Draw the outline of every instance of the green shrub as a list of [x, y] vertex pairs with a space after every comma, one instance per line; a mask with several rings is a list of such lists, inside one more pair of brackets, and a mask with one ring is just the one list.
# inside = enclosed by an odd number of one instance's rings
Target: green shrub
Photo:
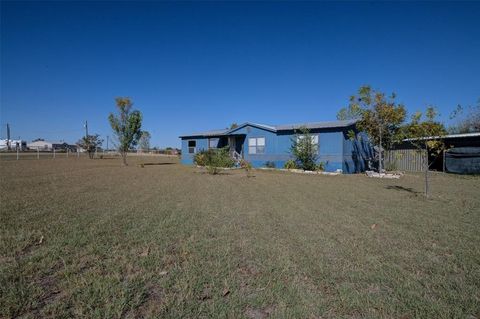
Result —
[[204, 166], [207, 168], [207, 172], [214, 175], [219, 173], [219, 168], [232, 168], [235, 164], [234, 160], [230, 157], [229, 152], [228, 145], [227, 147], [218, 149], [201, 150], [194, 155], [194, 163], [200, 166]]
[[296, 162], [293, 160], [289, 160], [285, 162], [284, 167], [286, 169], [296, 169], [297, 167]]
[[202, 150], [198, 152], [194, 155], [194, 156], [193, 160], [196, 165], [202, 166], [206, 166], [207, 152], [208, 151]]
[[235, 162], [230, 156], [229, 152], [229, 148], [228, 146], [223, 148], [217, 149], [210, 149], [209, 151], [209, 155], [210, 155], [207, 159], [207, 166], [214, 166], [222, 168], [229, 168], [234, 167], [235, 163]]
[[324, 171], [325, 169], [325, 163], [323, 162], [318, 162], [320, 163], [316, 164], [316, 170], [319, 171]]
[[295, 136], [291, 138], [292, 144], [289, 150], [295, 159], [296, 167], [306, 170], [312, 171], [316, 169], [316, 161], [318, 157], [318, 150], [317, 137], [311, 134], [309, 129], [305, 127], [302, 127], [295, 131]]
[[265, 167], [270, 168], [275, 168], [276, 166], [274, 162], [272, 161], [269, 161], [265, 162]]

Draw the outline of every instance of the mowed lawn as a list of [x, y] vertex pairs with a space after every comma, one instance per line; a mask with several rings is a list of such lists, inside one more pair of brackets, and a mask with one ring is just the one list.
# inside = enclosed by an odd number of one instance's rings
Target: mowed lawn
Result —
[[[423, 180], [421, 175], [407, 175], [399, 180], [370, 179], [362, 175], [316, 176], [256, 170], [249, 179], [243, 171], [233, 171], [217, 176], [207, 175], [197, 168], [180, 166], [177, 159], [157, 157], [131, 157], [129, 167], [122, 167], [119, 159], [76, 159], [0, 160], [1, 187], [0, 260], [0, 317], [103, 318], [133, 318], [146, 317], [181, 318], [480, 318], [480, 178], [436, 174], [432, 175], [432, 197], [427, 200], [422, 196]], [[140, 162], [165, 164], [139, 167]]]

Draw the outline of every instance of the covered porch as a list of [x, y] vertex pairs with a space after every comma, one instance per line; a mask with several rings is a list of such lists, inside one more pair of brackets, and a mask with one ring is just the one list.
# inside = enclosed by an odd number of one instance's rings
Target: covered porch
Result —
[[229, 135], [214, 137], [210, 137], [208, 140], [208, 148], [211, 149], [228, 147], [230, 156], [236, 160], [244, 159], [244, 144], [246, 136], [245, 134], [237, 134], [235, 135]]

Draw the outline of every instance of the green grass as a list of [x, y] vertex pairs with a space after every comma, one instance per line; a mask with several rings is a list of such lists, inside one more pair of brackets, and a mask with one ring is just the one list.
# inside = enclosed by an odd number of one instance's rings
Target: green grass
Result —
[[234, 170], [213, 177], [195, 168], [175, 164], [139, 166], [135, 163], [173, 161], [159, 157], [130, 158], [131, 166], [122, 167], [119, 159], [88, 160], [76, 158], [9, 161], [0, 162], [1, 185], [0, 262], [0, 317], [102, 318], [177, 317], [284, 318], [478, 318], [480, 314], [480, 178], [434, 174], [432, 178], [432, 197], [426, 201], [422, 194], [422, 176], [408, 175], [399, 180], [370, 179], [364, 176], [315, 176], [266, 171], [254, 171], [255, 177], [247, 178], [244, 171]]

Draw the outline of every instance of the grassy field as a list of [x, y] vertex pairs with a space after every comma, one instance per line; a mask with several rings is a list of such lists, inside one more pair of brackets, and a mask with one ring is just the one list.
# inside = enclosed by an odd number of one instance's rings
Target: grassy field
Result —
[[[175, 159], [135, 157], [129, 167], [122, 167], [119, 159], [58, 159], [0, 161], [1, 190], [0, 257], [0, 317], [111, 318], [159, 317], [166, 318], [207, 318], [211, 317], [252, 318], [480, 318], [480, 178], [436, 174], [432, 178], [432, 198], [426, 201], [421, 193], [423, 186], [421, 176], [408, 175], [399, 180], [370, 179], [364, 176], [315, 176], [266, 171], [254, 171], [255, 177], [247, 178], [243, 171], [233, 171], [217, 176], [207, 175], [198, 169], [179, 165]], [[160, 165], [137, 166], [141, 162], [154, 162]]]

